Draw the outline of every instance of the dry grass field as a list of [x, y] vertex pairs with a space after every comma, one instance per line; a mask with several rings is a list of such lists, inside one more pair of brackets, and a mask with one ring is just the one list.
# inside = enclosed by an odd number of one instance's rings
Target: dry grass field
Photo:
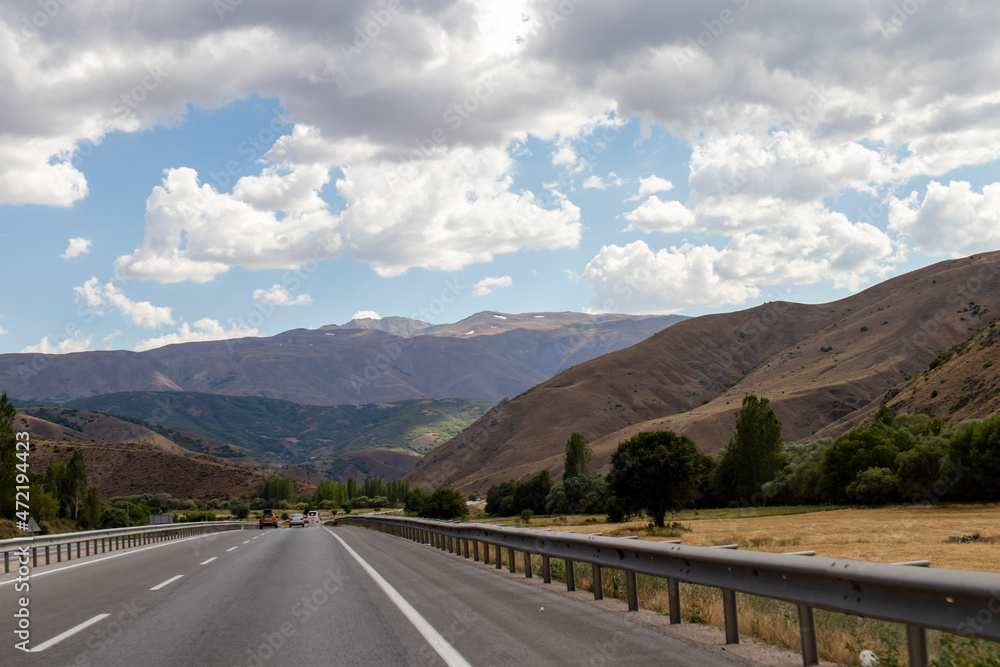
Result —
[[[889, 563], [929, 559], [933, 567], [1000, 572], [1000, 505], [941, 505], [937, 506], [905, 506], [874, 509], [769, 508], [687, 511], [668, 519], [673, 528], [653, 529], [646, 520], [607, 525], [602, 517], [537, 517], [527, 527], [602, 533], [606, 535], [639, 535], [641, 539], [659, 540], [680, 537], [685, 544], [706, 546], [737, 543], [743, 549], [777, 552], [812, 550], [821, 556]], [[900, 625], [817, 611], [817, 630], [821, 658], [843, 664], [857, 664], [860, 649], [873, 649], [883, 656], [882, 665], [906, 664], [905, 629]], [[740, 595], [739, 600], [741, 632], [783, 647], [799, 649], [796, 609], [789, 603]], [[688, 621], [723, 626], [723, 615], [720, 591], [682, 584], [682, 617]], [[668, 605], [665, 581], [641, 575], [638, 579], [641, 606], [667, 614]], [[611, 570], [604, 577], [604, 596], [624, 597], [624, 576]], [[577, 563], [576, 574], [578, 588], [592, 590], [591, 567]], [[524, 526], [513, 518], [496, 520], [474, 515], [470, 520]], [[980, 539], [971, 543], [949, 542], [949, 536], [980, 535]], [[967, 658], [952, 664], [999, 664], [986, 658]], [[930, 632], [928, 641], [933, 655], [937, 652], [940, 633]], [[562, 563], [553, 562], [553, 577], [564, 580]]]

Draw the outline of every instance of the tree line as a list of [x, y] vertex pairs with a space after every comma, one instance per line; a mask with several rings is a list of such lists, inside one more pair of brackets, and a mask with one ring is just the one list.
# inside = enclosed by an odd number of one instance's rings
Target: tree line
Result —
[[657, 526], [663, 526], [666, 514], [688, 508], [733, 507], [808, 504], [843, 504], [876, 505], [903, 502], [927, 504], [942, 501], [1000, 501], [1000, 415], [988, 419], [967, 421], [954, 428], [925, 415], [895, 415], [883, 404], [870, 425], [859, 426], [834, 439], [821, 439], [805, 444], [783, 443], [780, 423], [766, 399], [751, 394], [744, 397], [731, 440], [715, 457], [701, 452], [690, 438], [670, 431], [641, 432], [618, 445], [607, 476], [587, 472], [593, 454], [583, 436], [574, 432], [566, 443], [563, 480], [555, 483], [547, 470], [527, 480], [512, 480], [493, 485], [487, 494], [486, 513], [499, 516], [546, 514], [606, 514], [613, 523], [645, 511]]

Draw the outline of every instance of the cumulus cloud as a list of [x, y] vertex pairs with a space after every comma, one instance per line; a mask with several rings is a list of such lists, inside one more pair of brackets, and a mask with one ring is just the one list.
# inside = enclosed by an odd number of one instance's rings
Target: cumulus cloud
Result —
[[870, 224], [852, 222], [845, 216], [815, 208], [803, 207], [784, 211], [795, 224], [765, 232], [738, 232], [722, 250], [709, 245], [696, 246], [689, 244], [655, 251], [641, 240], [623, 246], [611, 245], [603, 247], [576, 278], [590, 288], [592, 311], [665, 312], [692, 307], [739, 305], [761, 294], [761, 286], [784, 284], [810, 284], [826, 280], [839, 287], [856, 290], [873, 277], [881, 277], [899, 257], [898, 248], [884, 232]]
[[361, 310], [363, 311], [358, 311], [353, 315], [351, 319], [354, 320], [369, 319], [378, 320], [382, 319], [380, 315], [375, 311], [367, 310]]
[[60, 255], [64, 260], [68, 260], [83, 254], [87, 254], [91, 251], [92, 241], [88, 239], [78, 237], [68, 239], [68, 248]]
[[135, 347], [135, 351], [139, 352], [178, 343], [224, 340], [246, 337], [258, 336], [259, 331], [255, 328], [246, 327], [231, 322], [228, 329], [218, 321], [207, 317], [190, 324], [184, 321], [176, 332], [140, 341]]
[[664, 192], [672, 190], [674, 186], [672, 182], [666, 179], [653, 175], [640, 179], [640, 187], [638, 193], [639, 198], [659, 192]]
[[[747, 247], [792, 248], [802, 253], [786, 273], [797, 280], [824, 279], [818, 267], [829, 266], [837, 284], [854, 285], [892, 266], [895, 254], [881, 230], [839, 218], [826, 204], [847, 193], [887, 198], [917, 177], [943, 178], [950, 171], [1000, 160], [995, 44], [1000, 40], [1000, 3], [922, 3], [901, 21], [891, 0], [847, 0], [830, 4], [776, 0], [764, 11], [752, 3], [675, 2], [666, 11], [642, 2], [562, 4], [548, 0], [431, 3], [397, 12], [363, 51], [346, 54], [342, 48], [371, 17], [363, 3], [335, 3], [305, 10], [243, 4], [223, 20], [192, 0], [149, 8], [138, 23], [128, 2], [61, 12], [58, 25], [21, 40], [23, 10], [0, 8], [8, 38], [0, 41], [0, 71], [17, 103], [0, 111], [0, 203], [69, 206], [87, 195], [87, 182], [73, 160], [105, 135], [179, 123], [191, 107], [215, 108], [256, 94], [281, 99], [295, 128], [291, 134], [253, 152], [261, 173], [242, 178], [228, 194], [199, 183], [192, 169], [172, 169], [148, 198], [142, 245], [116, 262], [118, 276], [167, 282], [208, 281], [236, 266], [248, 269], [288, 268], [345, 251], [387, 277], [415, 267], [450, 270], [517, 250], [576, 247], [581, 238], [580, 212], [566, 195], [514, 188], [516, 146], [539, 140], [568, 193], [609, 142], [587, 141], [599, 124], [641, 119], [640, 145], [662, 129], [690, 148], [689, 194], [683, 204], [659, 198], [674, 184], [653, 175], [642, 179], [627, 230], [716, 236], [713, 272], [695, 271], [712, 253], [680, 250], [656, 262], [689, 282], [704, 275], [704, 285]], [[943, 193], [929, 187], [924, 198], [891, 199], [891, 229], [930, 254], [970, 252], [997, 241], [986, 222], [993, 191]], [[330, 167], [344, 174], [336, 186], [347, 207], [334, 215], [323, 202]], [[931, 217], [962, 221], [957, 238], [937, 244]], [[735, 17], [720, 35], [707, 30], [723, 4]], [[780, 277], [778, 271], [745, 272], [745, 286]], [[822, 261], [816, 255], [831, 238], [847, 244]], [[143, 99], [122, 114], [120, 100], [139, 88]], [[614, 182], [591, 175], [582, 187], [605, 188]], [[66, 53], [86, 53], [86, 62], [55, 56]]]
[[477, 297], [492, 294], [495, 289], [508, 287], [513, 284], [512, 278], [507, 275], [497, 277], [487, 277], [477, 282], [473, 286], [473, 296]]
[[[305, 174], [295, 171], [283, 176], [268, 170], [260, 177], [245, 177], [236, 183], [233, 194], [220, 193], [209, 184], [199, 184], [197, 172], [189, 168], [167, 169], [161, 186], [156, 186], [147, 200], [146, 231], [142, 244], [132, 254], [120, 256], [115, 263], [116, 274], [119, 278], [154, 280], [163, 283], [185, 281], [206, 282], [236, 266], [252, 269], [296, 268], [309, 261], [328, 259], [335, 255], [341, 244], [336, 217], [315, 203], [315, 189], [327, 181], [328, 175], [312, 168]], [[284, 217], [257, 206], [283, 205]]]
[[414, 267], [454, 271], [474, 262], [489, 261], [494, 255], [528, 249], [551, 249], [577, 246], [581, 236], [580, 209], [557, 191], [551, 192], [552, 203], [546, 204], [530, 191], [516, 192], [512, 190], [514, 162], [505, 150], [463, 148], [435, 154], [403, 168], [383, 163], [368, 163], [344, 168], [344, 177], [335, 184], [348, 205], [340, 220], [347, 247], [354, 258], [370, 263], [380, 276], [394, 276]]
[[103, 315], [105, 307], [110, 306], [118, 310], [130, 323], [147, 328], [157, 328], [164, 325], [173, 324], [172, 309], [168, 307], [153, 306], [149, 301], [136, 302], [129, 299], [118, 286], [111, 282], [101, 285], [96, 277], [91, 277], [84, 285], [73, 287], [79, 298], [83, 299], [89, 310], [95, 314]]
[[951, 181], [947, 186], [932, 180], [927, 186], [924, 198], [920, 201], [916, 190], [904, 199], [890, 198], [889, 223], [891, 228], [907, 235], [920, 250], [929, 254], [947, 253], [954, 257], [995, 250], [1000, 246], [1000, 183], [993, 183], [985, 186], [981, 193], [976, 193], [966, 181]]
[[610, 186], [620, 186], [624, 184], [624, 179], [618, 177], [616, 173], [612, 171], [608, 175], [607, 179], [603, 179], [597, 175], [593, 175], [585, 180], [582, 187], [585, 189], [606, 189]]
[[0, 327], [0, 335], [3, 335], [9, 333], [6, 329], [1, 326]]
[[77, 330], [70, 336], [63, 336], [58, 342], [50, 340], [49, 337], [43, 337], [39, 343], [35, 345], [27, 346], [21, 350], [21, 353], [48, 354], [62, 354], [86, 351], [90, 348], [91, 337], [84, 335], [81, 331]]
[[308, 294], [301, 294], [293, 298], [288, 289], [279, 284], [275, 284], [270, 288], [266, 290], [261, 288], [257, 289], [253, 292], [253, 298], [256, 302], [280, 306], [308, 305], [311, 301], [311, 296]]
[[631, 223], [622, 231], [636, 231], [649, 232], [653, 231], [670, 232], [678, 232], [693, 228], [696, 221], [695, 214], [678, 201], [662, 201], [655, 195], [650, 197], [637, 208], [627, 213], [624, 217]]

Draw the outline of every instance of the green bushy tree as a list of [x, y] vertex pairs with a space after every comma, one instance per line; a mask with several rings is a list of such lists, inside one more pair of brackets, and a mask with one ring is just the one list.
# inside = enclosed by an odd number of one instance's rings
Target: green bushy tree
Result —
[[627, 512], [648, 511], [656, 526], [663, 527], [667, 511], [675, 511], [694, 504], [711, 465], [710, 458], [701, 453], [690, 439], [670, 431], [643, 432], [620, 444], [612, 458], [612, 468], [607, 479], [609, 489]]

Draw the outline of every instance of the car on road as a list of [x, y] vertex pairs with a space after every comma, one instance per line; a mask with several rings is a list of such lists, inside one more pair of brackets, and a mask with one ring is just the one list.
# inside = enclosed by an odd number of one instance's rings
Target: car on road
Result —
[[305, 527], [306, 523], [305, 517], [300, 513], [292, 513], [288, 521], [288, 526], [293, 527], [298, 526]]
[[320, 521], [319, 512], [314, 510], [307, 513], [307, 520], [310, 525], [318, 525]]
[[260, 517], [259, 528], [261, 529], [269, 525], [275, 528], [279, 528], [278, 517], [270, 510], [265, 510]]

